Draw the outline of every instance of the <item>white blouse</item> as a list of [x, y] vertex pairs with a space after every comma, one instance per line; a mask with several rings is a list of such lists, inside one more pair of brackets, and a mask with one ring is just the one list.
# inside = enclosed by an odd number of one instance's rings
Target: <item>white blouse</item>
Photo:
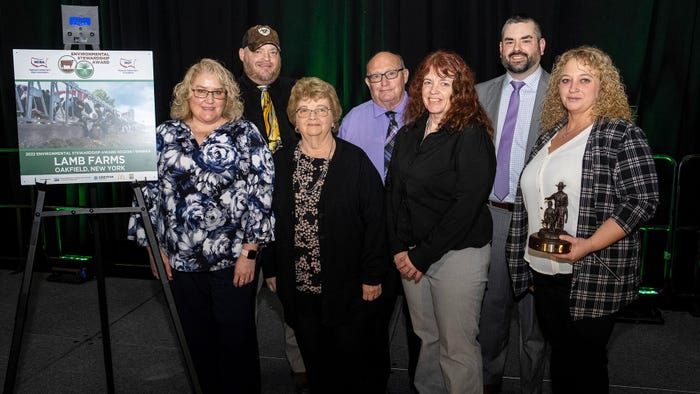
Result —
[[[558, 191], [557, 185], [561, 182], [565, 185], [562, 190], [568, 197], [568, 217], [563, 228], [569, 235], [576, 236], [580, 198], [583, 156], [592, 125], [549, 154], [551, 140], [541, 149], [528, 165], [524, 168], [520, 183], [525, 206], [528, 213], [528, 229], [529, 235], [538, 231], [543, 227], [542, 221], [548, 205], [546, 198], [551, 197]], [[572, 265], [556, 261], [550, 254], [526, 248], [524, 258], [530, 265], [532, 269], [540, 273], [550, 275], [572, 273]]]

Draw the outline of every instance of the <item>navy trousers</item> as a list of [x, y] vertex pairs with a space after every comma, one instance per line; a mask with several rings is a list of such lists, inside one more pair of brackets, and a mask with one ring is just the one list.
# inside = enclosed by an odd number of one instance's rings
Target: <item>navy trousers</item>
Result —
[[234, 267], [217, 271], [189, 273], [173, 270], [173, 279], [170, 283], [181, 322], [199, 381], [204, 393], [260, 393], [260, 369], [257, 338], [254, 313], [255, 307], [256, 281], [242, 287], [234, 287], [232, 283]]

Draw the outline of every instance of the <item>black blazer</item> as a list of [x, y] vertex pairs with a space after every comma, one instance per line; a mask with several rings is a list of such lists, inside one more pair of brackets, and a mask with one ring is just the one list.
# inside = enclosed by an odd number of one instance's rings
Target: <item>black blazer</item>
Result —
[[[383, 186], [379, 175], [364, 151], [349, 142], [336, 138], [336, 148], [323, 185], [319, 205], [319, 229], [322, 287], [322, 321], [328, 325], [335, 325], [348, 319], [357, 313], [362, 304], [362, 284], [375, 285], [380, 284], [386, 272], [389, 261], [385, 230], [385, 217], [383, 201]], [[275, 242], [264, 253], [272, 262], [272, 272], [266, 272], [265, 277], [276, 276], [278, 293], [284, 309], [286, 322], [294, 328], [296, 314], [294, 302], [295, 290], [294, 212], [295, 202], [292, 177], [296, 165], [293, 156], [295, 146], [285, 146], [274, 155], [275, 175], [273, 198], [273, 210], [275, 214]]]

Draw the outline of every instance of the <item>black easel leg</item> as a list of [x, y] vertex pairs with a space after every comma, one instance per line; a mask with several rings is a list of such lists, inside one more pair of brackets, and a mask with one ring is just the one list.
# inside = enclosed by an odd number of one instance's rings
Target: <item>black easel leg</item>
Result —
[[174, 329], [175, 329], [187, 370], [189, 374], [190, 387], [193, 393], [200, 394], [202, 392], [187, 343], [177, 310], [171, 288], [170, 287], [161, 256], [159, 252], [159, 247], [146, 205], [141, 187], [137, 182], [132, 185], [134, 194], [140, 209], [145, 231], [155, 262], [156, 268], [173, 324]]
[[693, 295], [691, 303], [691, 315], [695, 317], [700, 317], [700, 230], [697, 231], [696, 253], [694, 261], [694, 278]]
[[[18, 251], [24, 250], [24, 246], [22, 236], [23, 231], [22, 230], [22, 216], [18, 208], [16, 211], [16, 218], [15, 218], [17, 225], [16, 232], [17, 230], [17, 239]], [[18, 259], [17, 265], [15, 269], [14, 273], [18, 273], [22, 271], [24, 267], [23, 266], [21, 260], [22, 259]]]
[[[104, 267], [101, 250], [101, 245], [99, 223], [100, 219], [95, 215], [91, 215], [90, 218], [91, 229], [93, 234], [93, 250], [98, 292], [98, 301], [99, 307], [104, 361], [107, 390], [109, 394], [115, 393], [110, 330], [107, 302]], [[90, 185], [90, 198], [92, 206], [96, 206], [97, 199], [96, 196], [96, 189], [95, 185]]]
[[12, 341], [5, 378], [3, 394], [10, 394], [14, 392], [23, 335], [24, 327], [26, 320], [27, 310], [37, 244], [46, 192], [44, 188], [40, 187], [38, 194], [35, 208], [29, 248], [21, 286], [17, 303]]

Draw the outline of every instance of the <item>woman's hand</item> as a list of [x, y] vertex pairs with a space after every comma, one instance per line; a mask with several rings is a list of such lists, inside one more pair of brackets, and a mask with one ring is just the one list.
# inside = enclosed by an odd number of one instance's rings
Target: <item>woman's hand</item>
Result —
[[382, 289], [381, 284], [374, 286], [370, 285], [362, 284], [363, 296], [363, 300], [368, 301], [373, 301], [378, 298], [381, 294], [382, 293]]
[[423, 276], [423, 273], [416, 268], [411, 261], [406, 250], [398, 253], [394, 257], [394, 262], [402, 278], [408, 280], [414, 280], [417, 284]]
[[[252, 282], [255, 277], [256, 259], [249, 258], [241, 253], [236, 262], [234, 269], [233, 285], [236, 287], [242, 287]], [[249, 251], [251, 250], [258, 251], [258, 244], [244, 243], [241, 248]]]
[[240, 255], [237, 260], [235, 265], [234, 272], [233, 282], [232, 282], [235, 287], [242, 287], [248, 284], [254, 280], [256, 263], [255, 259], [248, 259], [246, 256]]
[[[159, 248], [160, 253], [168, 280], [172, 280], [173, 278], [168, 256], [162, 248]], [[157, 280], [159, 277], [154, 257], [152, 253], [150, 248], [147, 248], [151, 270], [153, 275]]]
[[554, 255], [556, 260], [567, 263], [572, 264], [585, 256], [590, 253], [594, 251], [590, 239], [582, 238], [577, 238], [567, 235], [561, 235], [558, 237], [562, 240], [567, 241], [571, 243], [571, 249], [569, 253], [563, 254], [558, 254]]
[[571, 242], [572, 246], [570, 252], [566, 254], [556, 255], [556, 259], [572, 264], [588, 254], [605, 248], [623, 238], [626, 234], [622, 228], [617, 223], [614, 219], [609, 218], [598, 228], [590, 238], [577, 238], [566, 235], [560, 235], [560, 239]]

